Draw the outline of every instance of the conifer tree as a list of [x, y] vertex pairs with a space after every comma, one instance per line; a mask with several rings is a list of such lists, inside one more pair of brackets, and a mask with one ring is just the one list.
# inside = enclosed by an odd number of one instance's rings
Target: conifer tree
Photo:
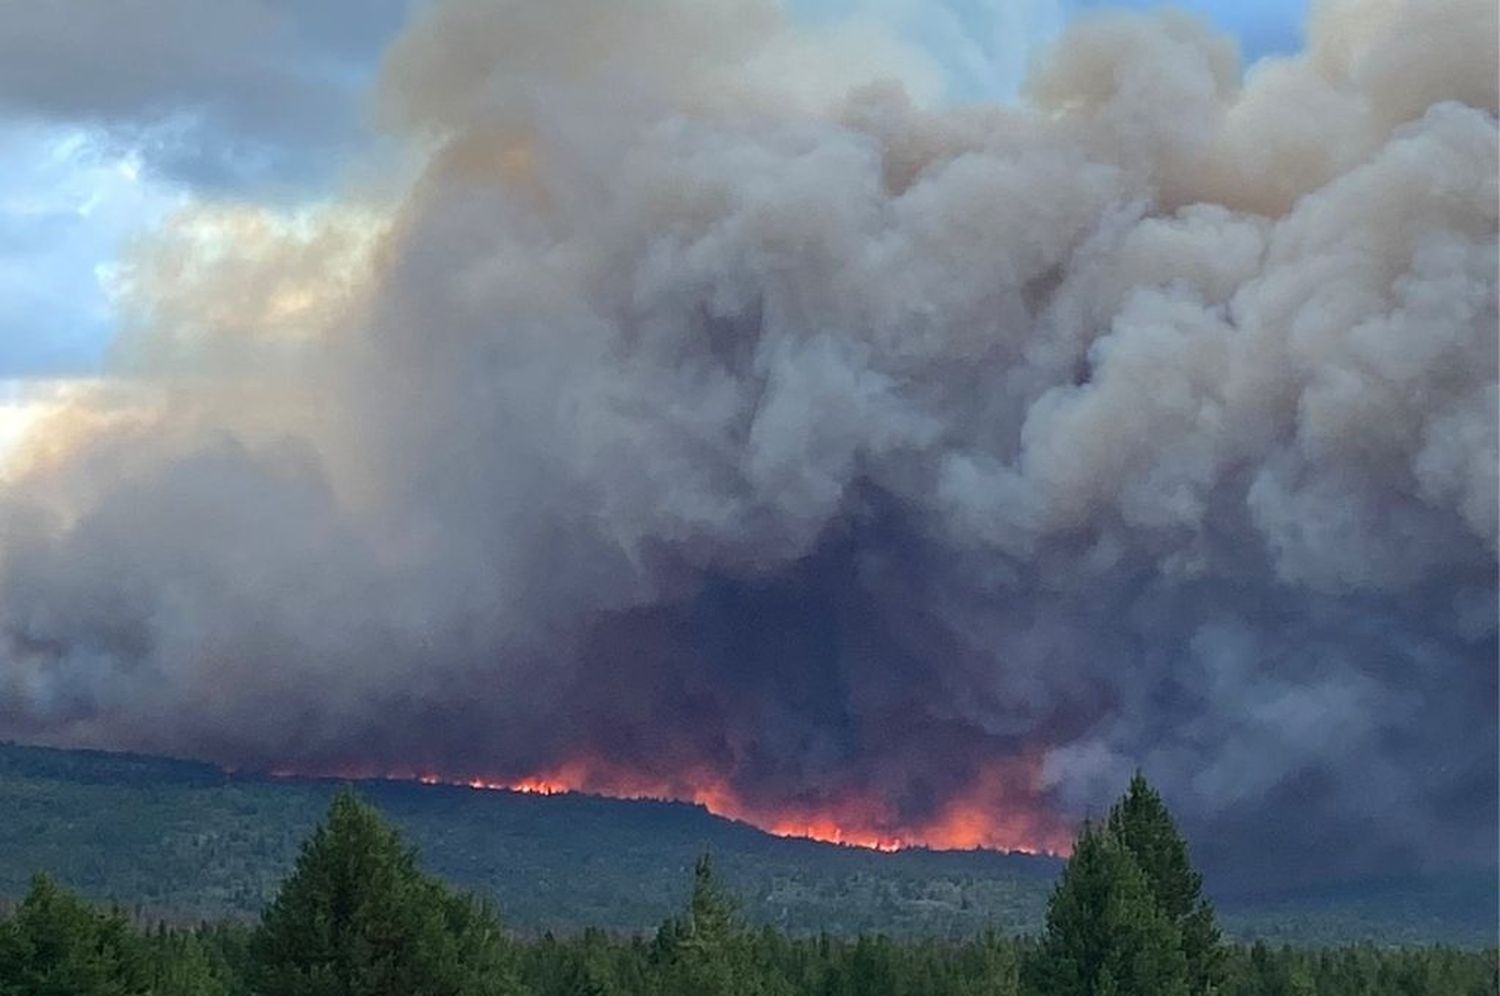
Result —
[[717, 949], [726, 946], [741, 930], [735, 901], [719, 884], [714, 874], [710, 856], [705, 853], [696, 860], [694, 871], [694, 884], [689, 903], [688, 930], [686, 945]]
[[501, 996], [519, 991], [496, 916], [488, 906], [456, 893], [420, 872], [414, 851], [404, 845], [398, 832], [346, 790], [333, 801], [327, 819], [305, 844], [294, 871], [266, 913], [252, 943], [253, 979], [258, 996]]
[[1158, 907], [1146, 877], [1129, 850], [1108, 829], [1085, 822], [1068, 863], [1050, 901], [1042, 943], [1029, 960], [1025, 975], [1027, 993], [1047, 996], [1186, 996], [1189, 987], [1179, 931]]
[[147, 939], [151, 953], [151, 996], [230, 996], [231, 990], [229, 982], [199, 937], [191, 932], [169, 930], [165, 924], [160, 924]]
[[1224, 954], [1221, 935], [1211, 905], [1201, 896], [1202, 876], [1191, 867], [1187, 845], [1172, 819], [1160, 795], [1151, 787], [1140, 771], [1135, 772], [1125, 795], [1113, 806], [1108, 819], [1108, 829], [1130, 851], [1147, 878], [1161, 910], [1181, 932], [1192, 996], [1206, 996], [1217, 991], [1223, 980]]
[[674, 981], [682, 993], [701, 993], [707, 996], [727, 996], [736, 990], [734, 946], [741, 929], [733, 899], [719, 886], [713, 873], [711, 859], [705, 853], [697, 860], [694, 870], [694, 881], [687, 912], [677, 931]]
[[718, 883], [709, 855], [703, 854], [695, 864], [693, 886], [686, 917], [678, 923], [665, 925], [658, 935], [658, 945], [665, 945], [670, 954], [670, 964], [664, 993], [676, 996], [774, 996], [787, 990], [758, 963], [735, 901]]
[[118, 911], [101, 912], [61, 888], [46, 875], [34, 876], [27, 894], [12, 917], [0, 924], [0, 996], [143, 996], [150, 991], [150, 977], [143, 944]]

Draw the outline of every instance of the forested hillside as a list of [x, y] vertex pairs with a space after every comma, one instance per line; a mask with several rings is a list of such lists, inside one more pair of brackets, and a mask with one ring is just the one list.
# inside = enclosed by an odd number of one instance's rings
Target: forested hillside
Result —
[[1496, 990], [1496, 952], [1445, 947], [1382, 949], [1368, 946], [1315, 950], [1227, 944], [1176, 825], [1156, 793], [1139, 773], [1104, 822], [1084, 824], [1050, 899], [1039, 937], [1010, 938], [991, 930], [967, 940], [902, 940], [883, 935], [801, 937], [748, 923], [706, 853], [698, 858], [678, 909], [650, 934], [610, 934], [593, 928], [564, 938], [508, 934], [495, 904], [428, 875], [402, 833], [352, 791], [342, 790], [301, 846], [293, 868], [254, 925], [224, 921], [187, 928], [144, 924], [119, 910], [92, 906], [39, 873], [16, 908], [0, 915], [0, 992], [12, 996], [1486, 996]]
[[[649, 931], [678, 908], [697, 855], [711, 850], [721, 878], [739, 897], [746, 920], [804, 934], [972, 937], [990, 929], [1005, 934], [1038, 931], [1060, 862], [1047, 858], [979, 852], [905, 852], [886, 854], [771, 836], [687, 805], [572, 796], [547, 797], [391, 782], [365, 782], [359, 791], [420, 847], [426, 867], [448, 881], [492, 898], [503, 908], [508, 926], [522, 932]], [[119, 902], [128, 911], [181, 923], [224, 917], [247, 920], [262, 912], [291, 868], [300, 842], [323, 814], [339, 783], [232, 776], [210, 766], [139, 756], [0, 745], [0, 898], [18, 899], [35, 871], [45, 871], [90, 899]], [[1477, 875], [1468, 880], [1359, 882], [1299, 894], [1217, 898], [1227, 931], [1235, 937], [1301, 944], [1358, 942], [1487, 944], [1494, 938], [1494, 877]]]

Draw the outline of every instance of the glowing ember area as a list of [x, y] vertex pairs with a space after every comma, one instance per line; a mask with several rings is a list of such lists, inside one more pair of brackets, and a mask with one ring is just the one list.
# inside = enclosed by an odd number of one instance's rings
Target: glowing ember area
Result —
[[542, 795], [578, 793], [614, 798], [682, 802], [700, 805], [715, 815], [749, 824], [771, 834], [888, 852], [909, 848], [944, 850], [984, 849], [1032, 854], [1066, 855], [1071, 845], [1072, 827], [1036, 803], [1035, 766], [1023, 760], [991, 763], [983, 768], [966, 790], [937, 805], [929, 816], [915, 820], [903, 819], [889, 801], [872, 794], [845, 792], [813, 801], [793, 800], [774, 805], [749, 801], [721, 777], [701, 770], [668, 779], [625, 771], [606, 763], [578, 760], [517, 780], [453, 777], [432, 773], [396, 772], [374, 773], [353, 768], [335, 772], [340, 777], [412, 780], [431, 785], [465, 786], [472, 789]]

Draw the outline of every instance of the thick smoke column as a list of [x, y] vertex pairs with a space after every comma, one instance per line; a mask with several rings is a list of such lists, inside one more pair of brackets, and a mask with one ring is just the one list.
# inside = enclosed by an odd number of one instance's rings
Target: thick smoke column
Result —
[[993, 821], [974, 841], [1049, 844], [1139, 763], [1160, 780], [1215, 865], [1251, 853], [1258, 873], [1493, 860], [1496, 773], [1497, 261], [1496, 8], [1487, 0], [1329, 2], [1316, 9], [1305, 54], [1260, 65], [1245, 81], [1232, 45], [1182, 16], [1101, 16], [1076, 24], [1033, 74], [1022, 106], [927, 109], [908, 95], [927, 75], [889, 40], [794, 33], [765, 2], [438, 3], [388, 53], [379, 106], [422, 168], [396, 210], [351, 200], [289, 218], [235, 204], [199, 206], [139, 249], [120, 286], [131, 320], [109, 385], [46, 422], [0, 490], [0, 736], [175, 752], [249, 767], [423, 773], [510, 781], [564, 769], [596, 787], [724, 794], [746, 815], [869, 812], [869, 826], [918, 839], [937, 821]]

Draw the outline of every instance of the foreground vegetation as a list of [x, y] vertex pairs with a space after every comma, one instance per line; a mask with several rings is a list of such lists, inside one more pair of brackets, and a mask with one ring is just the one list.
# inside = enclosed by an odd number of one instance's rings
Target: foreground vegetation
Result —
[[1477, 996], [1496, 992], [1496, 953], [1434, 948], [1387, 950], [1365, 947], [1313, 950], [1226, 945], [1185, 846], [1157, 794], [1139, 775], [1103, 824], [1085, 826], [1048, 904], [1045, 929], [1035, 941], [990, 933], [968, 941], [900, 941], [885, 937], [795, 937], [773, 928], [748, 927], [705, 856], [698, 860], [686, 904], [650, 937], [613, 935], [595, 929], [565, 938], [518, 939], [504, 933], [495, 908], [424, 873], [399, 831], [351, 792], [340, 793], [302, 848], [294, 869], [255, 926], [220, 922], [193, 929], [139, 928], [121, 910], [100, 910], [38, 875], [21, 903], [0, 922], [0, 996], [691, 996], [1160, 996], [1354, 994]]

